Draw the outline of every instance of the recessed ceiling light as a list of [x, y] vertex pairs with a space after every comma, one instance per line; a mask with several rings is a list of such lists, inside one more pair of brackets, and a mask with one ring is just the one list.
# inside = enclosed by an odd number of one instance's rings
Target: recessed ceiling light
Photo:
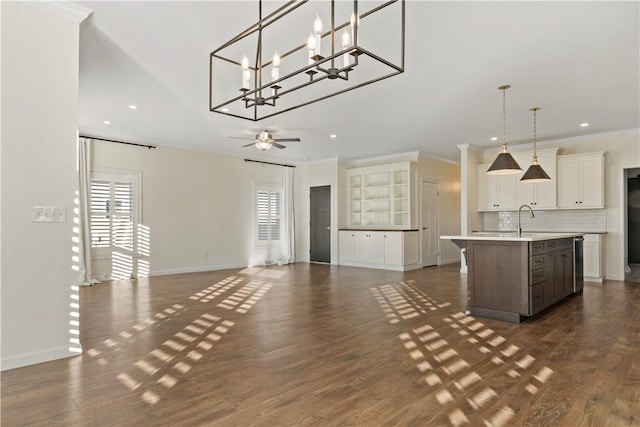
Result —
[[103, 123], [107, 125], [110, 125], [111, 123], [112, 122], [108, 120], [104, 120]]
[[330, 138], [337, 138], [337, 135], [336, 134], [332, 134], [331, 133]]
[[138, 107], [137, 106], [132, 104], [133, 105], [129, 105], [128, 108], [134, 110], [138, 109]]
[[225, 107], [224, 107], [219, 110], [222, 112], [229, 112], [229, 109]]
[[580, 127], [588, 127], [589, 125], [589, 123], [585, 122], [583, 123], [582, 124], [581, 122]]
[[495, 137], [491, 137], [490, 139], [491, 141], [495, 141], [499, 138]]

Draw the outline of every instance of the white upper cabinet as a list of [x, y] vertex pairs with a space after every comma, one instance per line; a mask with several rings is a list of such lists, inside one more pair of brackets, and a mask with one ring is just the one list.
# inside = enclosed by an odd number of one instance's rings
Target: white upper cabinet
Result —
[[562, 209], [587, 209], [604, 208], [604, 152], [595, 153], [563, 156], [558, 157], [558, 207]]
[[522, 173], [517, 174], [516, 197], [516, 208], [524, 205], [528, 205], [537, 210], [552, 209], [557, 209], [557, 149], [545, 150], [538, 150], [538, 161], [540, 165], [550, 177], [550, 181], [538, 183], [530, 183], [519, 181], [531, 164], [533, 156], [533, 152], [521, 153], [512, 154], [514, 158], [523, 169]]
[[504, 211], [517, 209], [516, 202], [516, 190], [517, 178], [515, 174], [507, 175], [490, 175], [486, 173], [490, 165], [488, 164], [478, 165], [477, 174], [478, 172], [478, 211]]
[[348, 215], [350, 227], [369, 227], [410, 228], [412, 224], [412, 196], [414, 188], [412, 184], [415, 170], [410, 161], [391, 164], [349, 169], [347, 173], [348, 177], [349, 210]]

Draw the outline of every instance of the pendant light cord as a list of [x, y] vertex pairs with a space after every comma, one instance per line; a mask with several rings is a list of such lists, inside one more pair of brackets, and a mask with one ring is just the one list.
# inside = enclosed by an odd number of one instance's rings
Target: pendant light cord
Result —
[[506, 139], [506, 88], [502, 88], [503, 96], [503, 144], [505, 147], [507, 142]]
[[538, 164], [537, 151], [537, 143], [536, 145], [537, 139], [537, 110], [541, 109], [539, 108], [541, 107], [533, 107], [529, 110], [533, 112], [534, 116], [533, 125], [533, 142], [534, 146], [533, 161], [532, 163], [537, 165]]
[[507, 148], [506, 127], [506, 90], [510, 88], [510, 85], [503, 85], [497, 89], [502, 90], [503, 94], [503, 140], [502, 151], [503, 153], [507, 153]]

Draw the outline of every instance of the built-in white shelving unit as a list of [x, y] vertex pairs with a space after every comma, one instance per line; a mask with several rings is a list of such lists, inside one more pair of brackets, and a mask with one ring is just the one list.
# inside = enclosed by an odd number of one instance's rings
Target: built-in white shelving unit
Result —
[[349, 213], [349, 226], [356, 227], [378, 227], [409, 228], [411, 224], [411, 203], [413, 169], [410, 162], [400, 162], [391, 164], [350, 169], [348, 173]]

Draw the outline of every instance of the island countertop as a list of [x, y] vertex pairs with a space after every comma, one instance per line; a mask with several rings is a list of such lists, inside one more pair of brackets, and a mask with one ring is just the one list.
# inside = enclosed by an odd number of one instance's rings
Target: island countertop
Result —
[[586, 233], [533, 233], [523, 232], [519, 237], [518, 233], [513, 232], [509, 233], [491, 232], [474, 232], [474, 234], [445, 236], [440, 236], [441, 239], [450, 240], [457, 240], [502, 241], [525, 242], [535, 241], [550, 240], [569, 238], [580, 237]]

